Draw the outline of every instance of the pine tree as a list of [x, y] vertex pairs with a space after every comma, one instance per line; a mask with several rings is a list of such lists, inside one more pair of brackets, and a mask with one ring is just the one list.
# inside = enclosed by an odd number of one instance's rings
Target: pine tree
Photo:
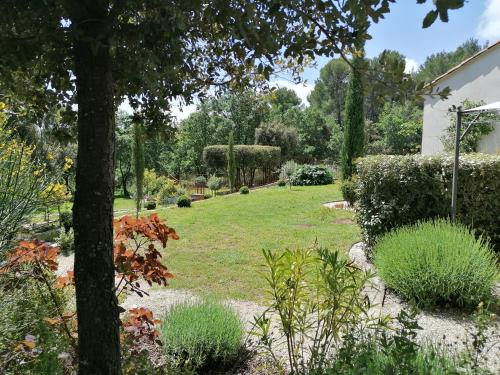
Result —
[[141, 202], [143, 198], [144, 167], [145, 163], [144, 156], [144, 144], [142, 126], [139, 121], [134, 121], [134, 125], [133, 152], [133, 157], [134, 171], [136, 182], [136, 216], [138, 217], [139, 213], [141, 209]]
[[228, 144], [228, 148], [227, 159], [228, 163], [227, 170], [230, 191], [235, 191], [236, 175], [236, 165], [234, 151], [234, 136], [232, 130], [229, 135]]
[[344, 138], [342, 150], [341, 169], [343, 179], [349, 179], [354, 172], [354, 166], [353, 162], [355, 158], [362, 156], [364, 151], [364, 91], [361, 67], [363, 61], [363, 57], [356, 57], [353, 62], [354, 68], [351, 72], [347, 89], [345, 107], [345, 115]]

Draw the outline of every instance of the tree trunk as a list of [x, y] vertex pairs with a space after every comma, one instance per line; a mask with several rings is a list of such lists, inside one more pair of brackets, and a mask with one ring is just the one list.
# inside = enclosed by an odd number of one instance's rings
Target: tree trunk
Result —
[[129, 168], [128, 167], [126, 171], [123, 171], [123, 168], [120, 162], [120, 167], [119, 167], [121, 178], [122, 187], [123, 193], [124, 198], [130, 198], [130, 194], [127, 187], [128, 179], [130, 172]]
[[114, 290], [113, 231], [114, 153], [115, 130], [112, 70], [109, 46], [109, 25], [106, 17], [108, 9], [104, 2], [95, 0], [84, 3], [72, 20], [75, 30], [74, 55], [78, 111], [78, 152], [76, 170], [76, 188], [73, 211], [75, 238], [75, 273], [78, 326], [79, 374], [96, 374], [105, 375], [121, 373], [119, 331], [119, 317], [117, 301]]
[[122, 182], [123, 194], [124, 198], [130, 198], [130, 194], [127, 187], [127, 179], [122, 178]]

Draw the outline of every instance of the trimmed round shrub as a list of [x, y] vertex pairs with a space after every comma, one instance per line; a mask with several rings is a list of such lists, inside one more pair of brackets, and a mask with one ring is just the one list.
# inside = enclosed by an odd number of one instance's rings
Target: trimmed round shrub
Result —
[[243, 186], [239, 189], [239, 193], [242, 194], [249, 194], [250, 190], [249, 190], [248, 186]]
[[493, 288], [499, 276], [494, 253], [488, 242], [481, 238], [477, 239], [465, 225], [452, 223], [446, 220], [440, 220], [424, 222], [411, 226], [399, 228], [383, 237], [376, 245], [374, 251], [374, 262], [381, 277], [388, 287], [407, 299], [422, 307], [429, 307], [441, 305], [452, 305], [462, 307], [474, 307], [482, 301], [489, 299]]
[[278, 180], [277, 184], [279, 187], [283, 187], [286, 186], [286, 181], [281, 179], [279, 180]]
[[333, 177], [331, 173], [328, 168], [324, 166], [312, 165], [303, 165], [298, 168], [291, 177], [290, 181], [292, 185], [325, 185], [333, 183]]
[[148, 210], [152, 210], [156, 208], [156, 202], [154, 201], [147, 201], [145, 204], [145, 208]]
[[177, 206], [180, 207], [191, 207], [191, 200], [188, 196], [184, 195], [181, 195], [177, 200]]
[[357, 183], [354, 179], [343, 180], [340, 187], [344, 200], [348, 202], [351, 207], [355, 203], [357, 198], [356, 191]]
[[221, 369], [229, 365], [237, 358], [241, 348], [244, 332], [243, 324], [237, 314], [228, 306], [214, 301], [207, 300], [199, 302], [182, 303], [174, 306], [167, 314], [163, 321], [161, 330], [164, 351], [172, 365], [179, 368], [185, 368], [204, 374], [203, 369]]

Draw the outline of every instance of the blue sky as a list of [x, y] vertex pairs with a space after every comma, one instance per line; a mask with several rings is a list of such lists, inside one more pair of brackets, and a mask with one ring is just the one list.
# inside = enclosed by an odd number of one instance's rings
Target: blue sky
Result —
[[[420, 64], [424, 62], [426, 57], [436, 52], [453, 50], [466, 40], [472, 37], [477, 38], [482, 42], [494, 42], [500, 38], [500, 27], [495, 30], [485, 30], [496, 26], [490, 24], [500, 22], [495, 16], [500, 16], [500, 0], [469, 0], [462, 9], [449, 12], [450, 20], [447, 24], [437, 20], [429, 29], [421, 29], [422, 21], [427, 13], [432, 7], [431, 1], [426, 4], [417, 4], [415, 0], [399, 0], [396, 4], [392, 5], [390, 13], [377, 24], [373, 24], [370, 30], [373, 39], [369, 41], [366, 46], [367, 57], [374, 57], [386, 49], [390, 49], [399, 51], [414, 63]], [[304, 78], [312, 84], [319, 74], [319, 67], [323, 66], [328, 60], [320, 57], [317, 61], [318, 68], [308, 69], [304, 72]]]
[[[463, 8], [449, 13], [450, 22], [444, 23], [438, 20], [429, 29], [421, 29], [422, 22], [427, 12], [433, 8], [431, 0], [426, 4], [417, 4], [415, 0], [399, 0], [391, 6], [391, 12], [377, 24], [372, 25], [370, 32], [373, 38], [366, 44], [366, 51], [367, 57], [374, 57], [386, 49], [396, 50], [407, 57], [407, 67], [416, 68], [425, 61], [426, 57], [436, 52], [453, 50], [469, 38], [477, 38], [482, 43], [500, 41], [500, 0], [468, 0]], [[325, 58], [316, 58], [316, 67], [306, 69], [303, 74], [304, 83], [296, 85], [281, 79], [276, 80], [276, 86], [292, 88], [301, 98], [307, 106], [307, 96], [312, 89], [322, 66], [329, 60]]]
[[[495, 42], [500, 39], [500, 0], [467, 0], [464, 7], [455, 11], [450, 11], [448, 24], [437, 20], [429, 29], [421, 29], [422, 21], [429, 10], [433, 8], [431, 0], [427, 1], [427, 4], [417, 4], [416, 0], [398, 0], [391, 7], [391, 12], [377, 24], [372, 25], [370, 32], [373, 38], [366, 44], [366, 52], [368, 57], [376, 56], [385, 49], [397, 50], [407, 57], [407, 66], [414, 68], [425, 61], [426, 57], [433, 53], [443, 51], [451, 51], [471, 37], [479, 39], [481, 43], [490, 42]], [[275, 85], [281, 87], [288, 87], [294, 90], [307, 106], [307, 96], [311, 91], [318, 76], [320, 69], [329, 59], [319, 58], [316, 61], [316, 67], [306, 69], [303, 75], [304, 83], [297, 84], [278, 78], [273, 81]], [[185, 118], [196, 109], [196, 105], [192, 105], [181, 108], [174, 103], [172, 113], [178, 120]]]

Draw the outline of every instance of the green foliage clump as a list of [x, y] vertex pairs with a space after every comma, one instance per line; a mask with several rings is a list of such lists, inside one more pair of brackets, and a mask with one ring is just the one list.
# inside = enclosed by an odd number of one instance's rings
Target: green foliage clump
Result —
[[184, 195], [182, 195], [178, 197], [177, 202], [177, 206], [182, 208], [183, 207], [191, 207], [191, 200], [188, 196]]
[[156, 197], [157, 202], [161, 204], [170, 202], [169, 201], [169, 200], [175, 197], [179, 194], [178, 190], [178, 186], [174, 183], [174, 181], [170, 179], [166, 179], [161, 186]]
[[147, 200], [145, 204], [145, 208], [148, 210], [152, 210], [156, 208], [156, 203], [155, 201]]
[[[500, 116], [495, 113], [483, 113], [475, 122], [469, 131], [460, 142], [460, 149], [462, 153], [468, 153], [477, 152], [480, 140], [486, 135], [490, 134], [494, 129], [493, 123], [500, 121]], [[455, 148], [456, 124], [456, 113], [450, 113], [450, 125], [445, 129], [445, 133], [441, 138], [445, 151], [450, 152], [454, 152]], [[466, 100], [461, 103], [462, 109], [469, 109], [486, 104], [484, 101], [475, 102]], [[467, 121], [462, 120], [462, 127], [466, 125]], [[464, 133], [465, 128], [462, 128], [462, 134]]]
[[279, 181], [278, 179], [277, 185], [280, 187], [285, 187], [287, 183], [286, 180], [280, 179]]
[[362, 74], [360, 68], [363, 62], [363, 58], [355, 58], [354, 63], [357, 69], [352, 70], [347, 88], [345, 106], [344, 140], [342, 149], [341, 164], [342, 178], [346, 179], [352, 176], [354, 172], [354, 159], [363, 155], [364, 149], [364, 88]]
[[204, 368], [212, 370], [230, 365], [237, 357], [241, 350], [244, 331], [242, 322], [236, 313], [229, 306], [209, 300], [199, 302], [178, 304], [168, 312], [162, 324], [162, 334], [163, 348], [172, 365], [181, 369], [188, 369], [196, 373], [203, 373]]
[[303, 165], [298, 168], [291, 177], [290, 181], [292, 185], [325, 185], [333, 183], [333, 178], [332, 174], [329, 169], [325, 166], [311, 165]]
[[[358, 180], [357, 220], [362, 229], [366, 241], [370, 247], [376, 242], [377, 238], [397, 227], [414, 224], [422, 220], [449, 216], [451, 200], [451, 188], [453, 160], [451, 156], [428, 156], [415, 155], [411, 156], [373, 156], [360, 159], [357, 164]], [[500, 156], [478, 154], [461, 156], [459, 174], [457, 220], [476, 230], [478, 234], [487, 235], [497, 251], [500, 245], [500, 215]]]
[[299, 140], [297, 129], [283, 125], [281, 121], [274, 120], [272, 121], [262, 123], [255, 131], [255, 144], [266, 145], [280, 147], [281, 151], [282, 160], [288, 160], [294, 157], [297, 152], [297, 147]]
[[58, 237], [57, 237], [56, 241], [58, 245], [61, 250], [62, 254], [67, 255], [73, 253], [75, 248], [74, 245], [74, 234], [73, 229], [71, 229], [67, 231], [63, 228], [60, 232]]
[[248, 187], [249, 186], [243, 186], [239, 189], [239, 193], [245, 195], [250, 193], [250, 191]]
[[65, 232], [67, 232], [73, 227], [72, 212], [61, 212], [59, 215], [59, 220], [61, 225], [64, 229]]
[[340, 187], [341, 189], [342, 195], [345, 201], [346, 201], [352, 206], [356, 202], [357, 196], [356, 190], [357, 184], [357, 177], [356, 179], [354, 175], [351, 179], [343, 180]]
[[[6, 375], [27, 374], [47, 374], [62, 375], [66, 373], [63, 367], [62, 361], [58, 357], [59, 353], [71, 352], [68, 342], [60, 332], [46, 322], [44, 318], [57, 316], [57, 312], [53, 306], [49, 292], [38, 285], [39, 281], [26, 279], [19, 280], [8, 280], [5, 273], [0, 281], [0, 335], [0, 365], [1, 373]], [[35, 346], [32, 350], [21, 350], [13, 353], [13, 348], [27, 338], [34, 342]], [[63, 294], [56, 290], [58, 298], [62, 298]]]
[[460, 224], [454, 224], [446, 220], [435, 220], [397, 229], [383, 237], [376, 245], [374, 251], [375, 264], [381, 277], [389, 288], [393, 289], [399, 294], [421, 306], [454, 305], [458, 306], [473, 307], [490, 298], [492, 290], [499, 276], [495, 260], [495, 256], [487, 241], [475, 238], [468, 228]]
[[381, 143], [382, 149], [382, 153], [387, 154], [405, 154], [418, 153], [421, 147], [422, 133], [422, 110], [415, 106], [410, 104], [404, 104], [386, 103], [380, 116], [377, 124], [374, 124], [380, 132], [382, 138]]
[[454, 352], [446, 351], [443, 347], [431, 345], [421, 345], [416, 341], [417, 331], [422, 329], [417, 323], [415, 312], [410, 314], [403, 310], [396, 316], [397, 324], [392, 327], [393, 332], [389, 333], [383, 330], [377, 334], [349, 332], [345, 335], [343, 345], [336, 355], [330, 367], [321, 373], [321, 375], [351, 375], [360, 374], [381, 375], [390, 374], [397, 375], [420, 374], [433, 375], [456, 374], [461, 373], [467, 363]]

